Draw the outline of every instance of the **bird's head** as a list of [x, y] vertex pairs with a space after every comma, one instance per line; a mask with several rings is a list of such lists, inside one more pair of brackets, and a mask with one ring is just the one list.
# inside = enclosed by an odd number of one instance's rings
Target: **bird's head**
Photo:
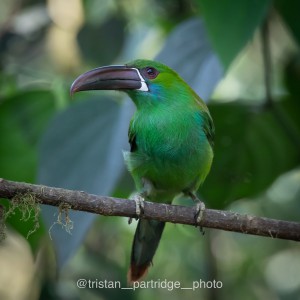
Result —
[[73, 83], [70, 91], [71, 95], [79, 91], [96, 90], [118, 90], [123, 91], [129, 94], [137, 106], [144, 106], [146, 102], [152, 105], [156, 103], [170, 101], [181, 94], [185, 94], [190, 88], [178, 74], [170, 68], [163, 64], [155, 61], [139, 59], [131, 62], [125, 65], [116, 65], [100, 67], [89, 71], [79, 76]]

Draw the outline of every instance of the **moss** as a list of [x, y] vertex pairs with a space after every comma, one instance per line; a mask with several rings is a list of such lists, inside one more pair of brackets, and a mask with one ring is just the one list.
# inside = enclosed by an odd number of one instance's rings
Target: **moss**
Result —
[[55, 221], [49, 229], [49, 233], [50, 239], [52, 239], [51, 234], [52, 227], [56, 225], [60, 225], [67, 233], [71, 234], [71, 230], [73, 229], [73, 221], [70, 219], [69, 214], [69, 209], [71, 209], [71, 205], [66, 203], [61, 203], [58, 208], [59, 208], [59, 210], [56, 222]]
[[[17, 208], [21, 214], [21, 221], [27, 221], [32, 218], [34, 226], [27, 234], [27, 238], [32, 234], [37, 231], [40, 226], [39, 221], [40, 211], [41, 209], [39, 204], [42, 203], [34, 193], [26, 193], [24, 194], [18, 194], [11, 199], [9, 209], [4, 213], [3, 211], [3, 216], [1, 219], [1, 209], [0, 212], [0, 241], [5, 238], [5, 223], [6, 219], [15, 214]], [[54, 225], [60, 225], [67, 233], [71, 234], [71, 230], [73, 229], [73, 222], [69, 216], [69, 209], [71, 209], [71, 205], [66, 203], [61, 203], [58, 207], [58, 214], [57, 219], [52, 225], [49, 230], [49, 234], [51, 239], [51, 230]]]
[[9, 209], [5, 212], [4, 216], [4, 220], [5, 220], [10, 216], [15, 214], [16, 209], [20, 210], [21, 216], [21, 221], [27, 221], [32, 218], [33, 218], [33, 223], [34, 225], [32, 229], [28, 232], [27, 237], [27, 238], [32, 234], [37, 231], [37, 230], [40, 226], [39, 221], [40, 209], [41, 211], [40, 205], [40, 201], [36, 196], [34, 193], [26, 193], [24, 194], [18, 194], [16, 195], [11, 199]]

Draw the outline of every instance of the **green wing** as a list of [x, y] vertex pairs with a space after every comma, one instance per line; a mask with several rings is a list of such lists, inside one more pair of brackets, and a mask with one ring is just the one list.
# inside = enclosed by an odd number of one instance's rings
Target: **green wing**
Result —
[[214, 145], [215, 129], [214, 124], [212, 118], [208, 112], [202, 112], [202, 116], [204, 120], [203, 125], [203, 131], [204, 131], [209, 142], [212, 148]]
[[132, 122], [131, 120], [129, 128], [128, 135], [130, 146], [130, 152], [136, 152], [137, 150], [136, 138], [136, 134], [133, 129], [132, 126]]

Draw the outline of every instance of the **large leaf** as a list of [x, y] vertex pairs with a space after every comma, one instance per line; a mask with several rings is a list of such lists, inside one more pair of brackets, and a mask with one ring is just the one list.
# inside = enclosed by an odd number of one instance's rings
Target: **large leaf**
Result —
[[183, 78], [204, 100], [208, 100], [212, 93], [216, 85], [221, 79], [224, 72], [222, 67], [208, 40], [207, 34], [202, 20], [198, 18], [193, 18], [178, 25], [169, 36], [163, 48], [156, 58], [158, 60], [168, 65], [180, 74]]
[[255, 30], [261, 23], [267, 13], [271, 3], [271, 0], [239, 0], [241, 1], [224, 0], [220, 1], [216, 0], [197, 0], [200, 8], [200, 12], [203, 17], [207, 27], [211, 41], [221, 60], [225, 68], [228, 68], [231, 62], [252, 37]]
[[284, 127], [273, 110], [263, 111], [258, 108], [253, 107], [236, 103], [224, 104], [210, 104], [210, 110], [215, 122], [216, 128], [215, 156], [211, 172], [200, 190], [211, 207], [222, 208], [234, 200], [244, 197], [252, 197], [266, 190], [273, 181], [281, 174], [299, 165], [300, 161], [299, 149], [295, 140], [288, 132], [300, 137], [300, 127], [299, 118], [289, 112], [292, 110], [297, 110], [296, 104], [291, 101], [284, 101], [278, 106], [278, 110], [286, 120]]
[[[37, 149], [36, 151], [37, 142], [55, 108], [55, 103], [53, 95], [48, 91], [34, 90], [32, 91], [21, 92], [14, 96], [3, 100], [0, 104], [0, 134], [1, 138], [0, 147], [0, 177], [6, 178], [12, 180], [30, 182], [34, 182], [37, 164]], [[26, 237], [29, 232], [34, 226], [33, 219], [26, 222], [20, 221], [21, 215], [17, 213], [6, 220], [10, 225]], [[41, 231], [30, 236], [29, 241], [33, 248], [37, 245]]]
[[[122, 150], [127, 147], [127, 129], [131, 113], [132, 104], [127, 101], [119, 104], [108, 98], [104, 97], [97, 99], [91, 97], [77, 103], [55, 117], [43, 138], [40, 148], [39, 183], [59, 187], [81, 190], [96, 194], [109, 195], [115, 186], [121, 173], [124, 169]], [[96, 215], [72, 211], [69, 216], [74, 223], [74, 228], [71, 235], [58, 225], [54, 226], [51, 231], [51, 235], [54, 241], [58, 257], [58, 261], [61, 266], [66, 260], [77, 248]], [[50, 227], [56, 220], [54, 215], [57, 214], [57, 208], [44, 206], [43, 213], [46, 224]]]

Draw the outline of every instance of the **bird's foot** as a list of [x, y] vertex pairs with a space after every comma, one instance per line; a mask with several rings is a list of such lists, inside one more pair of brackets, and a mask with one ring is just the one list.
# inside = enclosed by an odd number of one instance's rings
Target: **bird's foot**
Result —
[[203, 220], [203, 215], [205, 210], [205, 206], [204, 202], [201, 201], [195, 194], [191, 193], [189, 193], [189, 195], [196, 204], [195, 206], [196, 208], [196, 212], [194, 216], [195, 220], [195, 226], [198, 227], [199, 225], [200, 232], [204, 235], [205, 232], [204, 231], [202, 225], [201, 227], [202, 218]]
[[195, 219], [196, 227], [199, 226], [200, 232], [204, 235], [205, 232], [202, 226], [201, 227], [201, 222], [203, 218], [203, 216], [205, 209], [205, 204], [200, 199], [199, 202], [196, 203], [196, 208]]
[[[137, 220], [144, 212], [144, 197], [142, 193], [135, 193], [129, 197], [129, 199], [135, 201], [136, 206], [136, 210]], [[128, 220], [128, 224], [131, 224], [132, 222], [132, 218], [131, 216]]]

